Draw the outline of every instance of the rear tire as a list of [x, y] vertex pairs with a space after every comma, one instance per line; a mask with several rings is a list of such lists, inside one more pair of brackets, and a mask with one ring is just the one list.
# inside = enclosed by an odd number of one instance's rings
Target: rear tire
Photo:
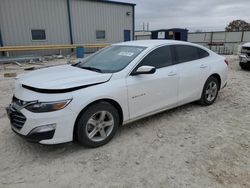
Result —
[[203, 88], [202, 94], [200, 100], [198, 102], [202, 105], [206, 106], [210, 105], [214, 103], [217, 97], [219, 89], [219, 82], [217, 78], [212, 76], [208, 78]]
[[114, 106], [109, 103], [108, 103], [104, 101], [93, 104], [89, 107], [81, 114], [79, 119], [77, 122], [76, 127], [77, 125], [76, 132], [77, 140], [83, 145], [87, 147], [92, 147], [92, 148], [101, 146], [108, 143], [114, 136], [118, 128], [119, 124], [119, 116], [118, 112]]

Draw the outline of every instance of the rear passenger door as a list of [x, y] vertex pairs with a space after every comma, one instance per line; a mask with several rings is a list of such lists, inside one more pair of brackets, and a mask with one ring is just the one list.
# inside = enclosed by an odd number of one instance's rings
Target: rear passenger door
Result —
[[136, 70], [140, 67], [145, 65], [152, 66], [156, 68], [156, 73], [152, 74], [131, 75], [126, 78], [129, 100], [129, 104], [130, 118], [133, 119], [156, 111], [168, 107], [175, 106], [177, 102], [178, 82], [179, 76], [176, 67], [173, 62], [172, 57], [171, 50], [170, 46], [163, 46], [157, 48], [152, 51], [147, 55], [142, 60], [136, 67], [134, 70]]
[[176, 45], [174, 46], [177, 63], [177, 69], [180, 76], [179, 83], [179, 99], [178, 97], [179, 104], [182, 104], [190, 102], [199, 99], [205, 82], [208, 76], [209, 70], [209, 64], [208, 59], [209, 53], [202, 49], [195, 46], [187, 45]]

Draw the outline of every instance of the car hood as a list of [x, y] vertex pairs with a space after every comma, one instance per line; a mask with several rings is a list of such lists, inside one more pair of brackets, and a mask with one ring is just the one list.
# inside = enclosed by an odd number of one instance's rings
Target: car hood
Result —
[[250, 42], [243, 44], [242, 47], [250, 47]]
[[55, 66], [47, 68], [40, 69], [27, 74], [22, 74], [17, 77], [18, 82], [24, 87], [28, 89], [40, 92], [46, 91], [45, 93], [49, 91], [55, 91], [60, 92], [65, 91], [71, 91], [94, 85], [103, 83], [109, 81], [112, 75], [111, 73], [100, 73], [88, 70], [83, 69], [69, 65], [62, 65], [60, 66]]

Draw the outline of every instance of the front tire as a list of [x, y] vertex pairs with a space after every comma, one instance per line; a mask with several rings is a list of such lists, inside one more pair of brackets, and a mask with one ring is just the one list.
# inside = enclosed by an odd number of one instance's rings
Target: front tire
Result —
[[246, 70], [250, 70], [250, 63], [249, 62], [247, 63], [240, 62], [240, 65], [241, 69]]
[[219, 83], [217, 78], [212, 76], [208, 78], [203, 88], [201, 99], [199, 101], [200, 104], [206, 106], [210, 105], [214, 103], [217, 97], [219, 89]]
[[118, 112], [114, 106], [109, 103], [103, 101], [94, 104], [87, 108], [81, 115], [76, 125], [77, 127], [76, 131], [78, 141], [83, 145], [87, 147], [98, 147], [108, 143], [114, 136], [118, 128], [119, 124], [119, 116]]

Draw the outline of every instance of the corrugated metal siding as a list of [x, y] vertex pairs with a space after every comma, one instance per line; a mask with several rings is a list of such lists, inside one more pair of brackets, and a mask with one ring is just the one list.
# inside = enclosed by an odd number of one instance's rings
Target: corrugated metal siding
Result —
[[135, 40], [147, 40], [151, 39], [151, 35], [135, 35]]
[[240, 41], [241, 41], [242, 36], [242, 32], [227, 32], [225, 33], [225, 37], [224, 41], [227, 42], [236, 42], [236, 43]]
[[[69, 24], [67, 6], [67, 0], [0, 0], [0, 28], [4, 46], [38, 45], [61, 44], [70, 44]], [[113, 4], [94, 1], [78, 0], [70, 0], [70, 4], [73, 35], [73, 41], [75, 44], [86, 43], [114, 43], [124, 41], [124, 30], [131, 30], [131, 40], [133, 36], [133, 6], [129, 5]], [[31, 29], [46, 29], [46, 41], [32, 41], [31, 33]], [[96, 40], [96, 30], [106, 30], [106, 40]], [[13, 52], [9, 54], [15, 55], [24, 54], [49, 54], [45, 51], [41, 52], [36, 51], [32, 52], [23, 52]], [[59, 52], [59, 50], [54, 51], [52, 50], [50, 54]], [[131, 12], [128, 17], [127, 12]]]
[[[211, 49], [216, 52], [218, 53], [227, 54], [236, 54], [238, 53], [239, 45], [250, 41], [250, 31], [245, 31], [244, 33], [242, 32], [213, 32], [193, 33], [189, 33], [188, 36], [188, 41], [190, 42], [197, 43]], [[215, 43], [211, 46], [209, 46], [209, 42], [210, 43]], [[218, 43], [221, 45], [216, 45], [216, 43]], [[212, 42], [211, 40], [212, 37]]]
[[[1, 29], [3, 40], [5, 46], [18, 45], [34, 45], [61, 44], [69, 44], [69, 32], [67, 12], [66, 1], [62, 0], [1, 0], [0, 11], [0, 17]], [[32, 41], [31, 36], [31, 29], [46, 29], [46, 41]]]
[[244, 33], [243, 42], [250, 42], [250, 32], [246, 32]]
[[[72, 0], [71, 3], [72, 27], [73, 31], [73, 40], [75, 44], [84, 43], [112, 43], [119, 42], [123, 41], [124, 37], [124, 30], [131, 30], [131, 38], [132, 40], [133, 28], [133, 10], [132, 6], [127, 6], [116, 4], [110, 4], [98, 2], [85, 1], [81, 0]], [[96, 30], [106, 30], [106, 40], [96, 40]], [[131, 13], [128, 17], [126, 12], [130, 12]]]

